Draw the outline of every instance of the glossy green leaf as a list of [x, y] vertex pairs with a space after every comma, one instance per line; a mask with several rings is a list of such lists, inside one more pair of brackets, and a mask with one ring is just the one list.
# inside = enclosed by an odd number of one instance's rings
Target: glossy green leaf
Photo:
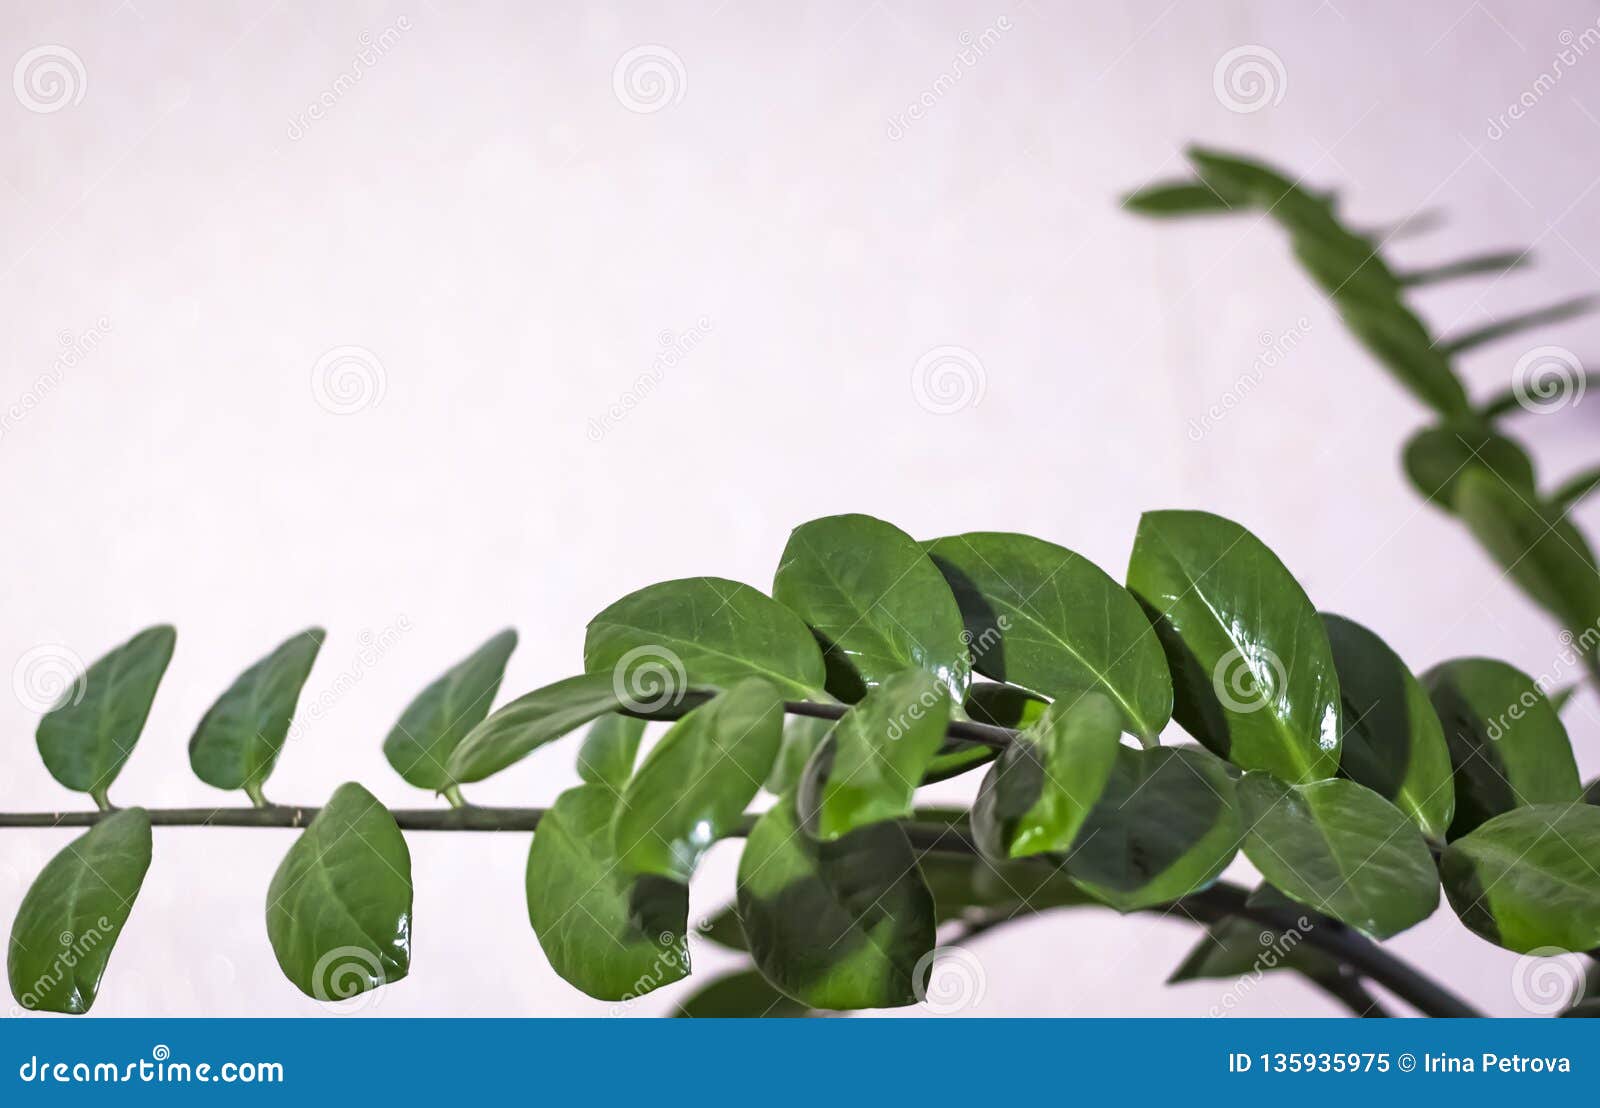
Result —
[[1440, 861], [1440, 872], [1450, 902], [1463, 923], [1484, 938], [1515, 951], [1526, 952], [1552, 947], [1570, 951], [1590, 951], [1600, 946], [1600, 830], [1600, 809], [1584, 804], [1543, 804], [1513, 809], [1486, 822], [1448, 847]]
[[71, 842], [47, 864], [24, 895], [11, 931], [7, 963], [8, 977], [13, 997], [25, 1010], [80, 1014], [92, 1007], [111, 954], [130, 913], [151, 861], [151, 822], [143, 809], [133, 808], [113, 813]]
[[687, 887], [677, 882], [646, 878], [636, 882], [622, 872], [612, 847], [611, 825], [618, 798], [606, 786], [589, 784], [566, 790], [539, 823], [529, 855], [525, 879], [530, 922], [549, 963], [562, 978], [592, 997], [610, 1001], [630, 1000], [685, 977], [690, 970], [687, 942]]
[[1338, 767], [1340, 722], [1338, 682], [1331, 650], [1315, 608], [1278, 558], [1250, 532], [1227, 519], [1197, 511], [1159, 511], [1142, 516], [1129, 565], [1129, 586], [1152, 614], [1173, 675], [1176, 720], [1211, 750], [1242, 768], [1267, 770], [1286, 780], [1300, 782], [1330, 777]]
[[615, 679], [609, 671], [567, 678], [516, 698], [488, 716], [464, 737], [448, 759], [447, 773], [454, 781], [464, 783], [482, 780], [522, 759], [536, 749], [619, 707], [621, 701]]
[[646, 725], [644, 720], [615, 713], [602, 715], [590, 728], [578, 753], [578, 773], [585, 783], [606, 785], [620, 795], [632, 774], [637, 753]]
[[1079, 833], [1067, 864], [1068, 873], [1080, 887], [1122, 912], [1168, 903], [1211, 885], [1235, 857], [1242, 833], [1233, 802], [1234, 783], [1228, 767], [1208, 751], [1188, 745], [1140, 750], [1118, 747], [1116, 767]]
[[975, 682], [969, 690], [965, 708], [970, 718], [976, 722], [1017, 730], [1025, 729], [1040, 719], [1051, 701], [1018, 687], [991, 682]]
[[799, 782], [805, 767], [811, 756], [835, 724], [835, 720], [806, 716], [789, 716], [785, 723], [780, 750], [763, 788], [775, 796], [781, 796], [791, 791]]
[[1424, 833], [1439, 841], [1445, 838], [1454, 815], [1455, 801], [1451, 760], [1443, 729], [1427, 692], [1405, 664], [1378, 636], [1358, 623], [1328, 613], [1322, 616], [1337, 669], [1344, 727], [1341, 746], [1340, 773], [1380, 794], [1410, 816]]
[[269, 885], [266, 913], [267, 934], [282, 972], [306, 995], [322, 1001], [342, 1000], [403, 979], [410, 968], [413, 894], [409, 848], [393, 816], [369, 791], [354, 782], [341, 785], [288, 851]]
[[944, 684], [957, 704], [963, 699], [970, 675], [961, 613], [946, 581], [917, 542], [895, 526], [866, 515], [854, 514], [820, 518], [793, 530], [773, 582], [773, 598], [798, 614], [813, 630], [823, 647], [829, 693], [853, 703], [891, 676], [913, 666], [922, 669]]
[[1271, 884], [1289, 896], [1376, 938], [1388, 938], [1427, 918], [1438, 904], [1438, 878], [1425, 840], [1403, 812], [1363, 785], [1340, 779], [1290, 786], [1260, 771], [1245, 774], [1236, 788], [1247, 857]]
[[781, 799], [754, 826], [739, 864], [737, 904], [753, 957], [764, 976], [784, 993], [813, 1009], [842, 1010], [906, 1006], [916, 1002], [919, 960], [935, 946], [934, 903], [917, 867], [917, 858], [897, 824], [873, 824], [834, 842], [821, 842], [801, 832], [791, 802]]
[[987, 857], [999, 859], [1068, 851], [1115, 769], [1120, 746], [1121, 718], [1115, 705], [1101, 693], [1088, 693], [1076, 701], [1054, 703], [1002, 753], [985, 778], [971, 813], [975, 839]]
[[1123, 201], [1123, 207], [1130, 211], [1149, 216], [1172, 216], [1228, 213], [1236, 210], [1223, 197], [1203, 183], [1189, 181], [1158, 182], [1129, 194]]
[[1130, 594], [1091, 562], [1059, 546], [1020, 534], [970, 533], [937, 540], [928, 547], [935, 562], [949, 580], [965, 620], [974, 668], [983, 675], [1063, 701], [1089, 690], [1102, 691], [1117, 704], [1130, 731], [1152, 742], [1169, 720], [1172, 710], [1172, 684], [1160, 647], [1146, 617]]
[[1421, 677], [1444, 729], [1455, 772], [1456, 810], [1449, 837], [1458, 838], [1492, 817], [1521, 805], [1570, 802], [1579, 799], [1582, 787], [1568, 737], [1558, 714], [1532, 679], [1510, 665], [1491, 659], [1469, 658], [1444, 662]]
[[488, 715], [510, 655], [518, 642], [516, 631], [507, 629], [494, 636], [471, 654], [432, 683], [410, 703], [384, 742], [384, 753], [392, 767], [410, 784], [440, 793], [455, 783], [447, 769], [449, 758], [469, 732]]
[[1460, 477], [1475, 467], [1485, 468], [1505, 482], [1522, 489], [1531, 497], [1535, 479], [1533, 464], [1525, 451], [1513, 441], [1480, 424], [1463, 420], [1427, 428], [1414, 435], [1406, 444], [1403, 454], [1404, 467], [1412, 484], [1421, 495], [1435, 506], [1453, 514]]
[[1600, 623], [1600, 571], [1588, 543], [1574, 525], [1556, 509], [1537, 500], [1529, 491], [1511, 486], [1484, 470], [1474, 469], [1463, 474], [1456, 489], [1456, 511], [1478, 539], [1519, 586], [1577, 635]]
[[66, 788], [88, 793], [102, 801], [143, 731], [152, 702], [175, 647], [175, 629], [164, 624], [144, 630], [94, 662], [40, 721], [37, 732], [38, 749], [51, 775]]
[[989, 764], [995, 760], [999, 753], [997, 748], [979, 743], [961, 740], [947, 741], [941, 750], [929, 763], [923, 775], [922, 784], [926, 785], [958, 777]]
[[909, 669], [887, 676], [858, 704], [849, 709], [814, 752], [801, 778], [796, 797], [797, 809], [806, 832], [829, 842], [870, 824], [911, 814], [914, 793], [943, 743], [950, 716], [950, 702], [946, 684], [924, 669]]
[[807, 1016], [809, 1009], [775, 989], [754, 969], [724, 975], [713, 980], [681, 1002], [672, 1014], [677, 1018], [795, 1018]]
[[1008, 919], [1061, 907], [1102, 906], [1102, 902], [1074, 884], [1056, 860], [1035, 858], [1012, 861], [988, 859], [951, 852], [929, 851], [920, 855], [918, 865], [935, 902], [937, 920], [941, 923], [954, 919]]
[[784, 711], [778, 691], [764, 679], [748, 677], [677, 721], [649, 754], [628, 784], [615, 815], [613, 834], [619, 866], [626, 874], [651, 875], [687, 882], [704, 851], [737, 828], [747, 804], [755, 797], [775, 761], [781, 741]]
[[220, 789], [244, 789], [256, 795], [274, 767], [292, 723], [298, 699], [326, 635], [319, 627], [295, 634], [241, 674], [204, 715], [188, 746], [191, 765], [198, 778]]
[[588, 672], [614, 672], [632, 707], [658, 708], [678, 701], [688, 687], [725, 687], [747, 677], [762, 677], [791, 699], [813, 697], [824, 687], [825, 671], [822, 654], [808, 626], [789, 609], [747, 585], [713, 576], [658, 583], [623, 597], [592, 619], [588, 626], [584, 649], [585, 667]]

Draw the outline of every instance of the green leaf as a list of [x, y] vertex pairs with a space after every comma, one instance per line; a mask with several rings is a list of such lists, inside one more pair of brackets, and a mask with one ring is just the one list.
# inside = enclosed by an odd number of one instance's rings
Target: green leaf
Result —
[[1495, 660], [1471, 658], [1447, 661], [1424, 673], [1422, 680], [1442, 724], [1455, 770], [1456, 810], [1449, 837], [1459, 838], [1493, 816], [1523, 805], [1577, 801], [1582, 787], [1567, 734], [1557, 712], [1532, 679], [1513, 667]]
[[613, 835], [619, 864], [624, 873], [659, 876], [687, 882], [704, 851], [738, 827], [746, 805], [755, 797], [775, 761], [781, 741], [784, 707], [775, 688], [762, 678], [747, 678], [687, 714], [669, 729], [627, 785], [614, 818]]
[[1600, 875], [1594, 860], [1600, 857], [1600, 809], [1585, 804], [1544, 804], [1515, 808], [1486, 822], [1448, 847], [1439, 864], [1448, 899], [1465, 925], [1491, 942], [1522, 953], [1553, 947], [1570, 951], [1590, 951], [1600, 945]]
[[1404, 447], [1403, 462], [1409, 479], [1418, 492], [1435, 506], [1453, 514], [1460, 477], [1475, 467], [1485, 468], [1513, 486], [1527, 490], [1525, 494], [1531, 498], [1535, 480], [1533, 462], [1519, 445], [1482, 425], [1462, 420], [1426, 428], [1412, 437]]
[[1374, 791], [1400, 808], [1431, 838], [1444, 840], [1456, 809], [1451, 760], [1443, 729], [1426, 690], [1402, 661], [1377, 635], [1355, 622], [1325, 612], [1322, 617], [1336, 665], [1342, 705], [1341, 773]]
[[1013, 686], [990, 682], [975, 682], [969, 690], [965, 708], [972, 721], [1017, 730], [1025, 729], [1039, 720], [1050, 703], [1047, 699]]
[[638, 749], [645, 729], [645, 720], [609, 712], [601, 716], [589, 729], [578, 754], [578, 773], [585, 783], [606, 785], [620, 796], [632, 774]]
[[1062, 701], [1096, 689], [1113, 699], [1125, 717], [1127, 728], [1147, 741], [1153, 741], [1172, 716], [1172, 686], [1165, 659], [1145, 615], [1128, 592], [1091, 562], [1059, 546], [1019, 534], [971, 533], [936, 540], [928, 549], [951, 584], [965, 620], [974, 667], [986, 676]]
[[1079, 833], [1066, 867], [1077, 885], [1122, 913], [1167, 903], [1211, 885], [1236, 855], [1241, 833], [1233, 802], [1234, 785], [1227, 766], [1207, 751], [1188, 745], [1138, 751], [1119, 746], [1116, 767]]
[[1121, 729], [1119, 712], [1107, 697], [1090, 692], [1074, 703], [1057, 702], [1005, 749], [984, 780], [972, 812], [973, 835], [987, 857], [998, 859], [1068, 851], [1116, 767]]
[[384, 742], [384, 752], [391, 766], [410, 784], [440, 793], [456, 783], [446, 769], [450, 756], [469, 732], [488, 715], [508, 660], [517, 643], [517, 632], [508, 628], [493, 637], [427, 687], [410, 703]]
[[1013, 861], [998, 861], [952, 853], [929, 851], [920, 856], [918, 865], [935, 901], [938, 923], [977, 915], [981, 918], [1013, 918], [1062, 907], [1102, 906], [1102, 902], [1074, 884], [1061, 866], [1049, 860], [1036, 858]]
[[1545, 307], [1497, 320], [1452, 339], [1443, 340], [1438, 346], [1446, 355], [1452, 357], [1483, 344], [1526, 330], [1573, 318], [1592, 310], [1597, 300], [1591, 296], [1579, 296]]
[[1501, 274], [1512, 269], [1521, 267], [1531, 261], [1531, 253], [1527, 250], [1510, 250], [1471, 256], [1457, 261], [1411, 271], [1401, 276], [1401, 283], [1409, 287], [1414, 287], [1435, 284], [1466, 276], [1473, 276], [1489, 273]]
[[916, 1003], [921, 958], [935, 946], [934, 904], [917, 868], [917, 859], [898, 824], [873, 824], [834, 842], [820, 842], [801, 832], [791, 803], [782, 799], [756, 822], [739, 863], [737, 904], [753, 957], [764, 976], [783, 992], [811, 1008], [833, 1010], [897, 1007]]
[[1229, 213], [1235, 210], [1225, 199], [1204, 183], [1187, 181], [1157, 182], [1125, 196], [1121, 206], [1130, 211], [1147, 216], [1161, 217]]
[[352, 782], [341, 785], [286, 854], [270, 883], [266, 911], [267, 933], [282, 972], [302, 993], [321, 1001], [339, 1001], [403, 979], [410, 969], [413, 896], [410, 853], [392, 814], [363, 786]]
[[1340, 722], [1338, 682], [1331, 650], [1315, 608], [1278, 558], [1252, 534], [1229, 520], [1195, 510], [1148, 512], [1141, 518], [1129, 566], [1129, 586], [1151, 611], [1173, 675], [1176, 720], [1207, 747], [1242, 768], [1265, 770], [1298, 783], [1332, 776], [1338, 766]]
[[749, 586], [721, 578], [701, 577], [659, 583], [629, 594], [601, 612], [588, 625], [584, 653], [587, 672], [614, 671], [625, 702], [632, 710], [651, 709], [677, 703], [689, 687], [725, 687], [747, 677], [763, 677], [788, 697], [811, 698], [824, 687], [825, 671], [821, 652], [810, 630], [795, 613]]
[[51, 775], [65, 787], [103, 799], [142, 733], [152, 702], [175, 647], [175, 631], [171, 626], [159, 625], [148, 628], [97, 660], [40, 721], [37, 732], [38, 749]]
[[1558, 486], [1550, 495], [1550, 503], [1557, 512], [1564, 515], [1600, 487], [1600, 466], [1580, 472]]
[[786, 720], [779, 753], [763, 787], [775, 796], [781, 796], [789, 792], [798, 784], [805, 767], [813, 753], [836, 723], [835, 720], [806, 716], [791, 716]]
[[447, 775], [456, 782], [467, 783], [482, 780], [522, 759], [534, 750], [619, 707], [618, 685], [610, 672], [602, 672], [568, 678], [523, 695], [503, 706], [473, 728], [453, 751], [447, 764]]
[[676, 882], [647, 879], [635, 882], [622, 872], [612, 847], [611, 825], [618, 798], [604, 785], [582, 785], [564, 792], [540, 822], [527, 860], [526, 889], [530, 922], [551, 965], [562, 978], [592, 997], [610, 1001], [630, 1000], [688, 976], [689, 954], [685, 936], [687, 927], [687, 887]]
[[748, 952], [748, 944], [738, 917], [735, 903], [729, 903], [710, 917], [696, 924], [697, 933], [702, 937], [720, 946], [740, 952]]
[[960, 776], [993, 762], [1000, 752], [997, 748], [979, 743], [962, 740], [946, 741], [939, 753], [930, 761], [922, 777], [922, 784], [926, 785]]
[[106, 817], [68, 845], [47, 864], [24, 895], [12, 928], [7, 961], [8, 977], [13, 997], [24, 1010], [85, 1014], [93, 1004], [114, 946], [120, 937], [151, 861], [150, 819], [143, 809], [131, 808]]
[[923, 669], [908, 669], [887, 677], [858, 704], [849, 709], [810, 758], [799, 784], [796, 801], [802, 824], [809, 833], [830, 842], [871, 823], [908, 816], [913, 810], [913, 795], [941, 747], [951, 714], [947, 685]]
[[1286, 894], [1375, 938], [1389, 938], [1428, 917], [1438, 905], [1438, 879], [1426, 842], [1405, 814], [1364, 785], [1340, 779], [1290, 786], [1260, 771], [1245, 774], [1237, 789], [1241, 819], [1245, 827], [1244, 852], [1266, 880]]
[[244, 789], [256, 796], [272, 771], [291, 726], [299, 696], [326, 635], [322, 628], [310, 628], [291, 637], [242, 673], [205, 714], [189, 744], [191, 768], [202, 781], [222, 789]]
[[1231, 916], [1214, 923], [1168, 979], [1169, 984], [1198, 980], [1222, 980], [1242, 978], [1273, 970], [1295, 970], [1316, 981], [1332, 981], [1340, 974], [1338, 961], [1305, 942], [1303, 933], [1278, 930], [1243, 917]]
[[894, 526], [870, 516], [856, 514], [825, 517], [795, 528], [785, 549], [773, 583], [773, 598], [798, 614], [810, 626], [823, 646], [829, 693], [853, 703], [894, 674], [911, 667], [923, 669], [945, 685], [957, 704], [963, 699], [970, 674], [961, 613], [945, 579], [915, 540]]
[[1600, 573], [1589, 545], [1577, 528], [1559, 511], [1535, 499], [1529, 491], [1509, 485], [1489, 472], [1475, 468], [1464, 473], [1457, 485], [1456, 510], [1472, 532], [1519, 586], [1577, 635], [1600, 622]]
[[714, 979], [680, 1003], [672, 1014], [675, 1018], [797, 1018], [809, 1015], [806, 1007], [775, 989], [756, 970], [744, 970]]

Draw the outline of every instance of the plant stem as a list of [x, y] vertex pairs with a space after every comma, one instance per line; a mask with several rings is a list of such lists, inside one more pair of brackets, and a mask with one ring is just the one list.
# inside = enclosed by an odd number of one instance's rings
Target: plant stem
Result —
[[[1206, 922], [1229, 916], [1248, 918], [1281, 931], [1290, 931], [1401, 998], [1425, 1015], [1439, 1017], [1476, 1017], [1482, 1014], [1441, 985], [1344, 925], [1309, 909], [1297, 911], [1247, 904], [1248, 890], [1226, 883], [1219, 883], [1175, 902], [1168, 908]], [[391, 813], [402, 830], [434, 831], [526, 832], [534, 830], [547, 809], [468, 806], [448, 809], [393, 809]], [[320, 810], [312, 806], [271, 805], [260, 808], [147, 809], [152, 825], [251, 828], [303, 828]], [[901, 824], [913, 846], [921, 851], [937, 850], [976, 855], [976, 849], [966, 831], [957, 825], [929, 822], [909, 822]], [[90, 827], [113, 813], [101, 811], [0, 813], [0, 828]], [[748, 814], [733, 834], [747, 835], [756, 817]]]

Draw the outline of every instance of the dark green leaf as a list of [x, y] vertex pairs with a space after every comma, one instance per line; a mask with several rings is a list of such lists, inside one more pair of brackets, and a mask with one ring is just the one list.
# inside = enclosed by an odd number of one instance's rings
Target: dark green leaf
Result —
[[738, 827], [746, 805], [753, 799], [773, 766], [781, 741], [784, 707], [775, 687], [761, 678], [747, 678], [678, 720], [649, 754], [626, 787], [616, 813], [613, 830], [617, 859], [623, 872], [635, 875], [652, 875], [687, 882], [704, 851]]
[[1565, 320], [1588, 312], [1594, 307], [1595, 297], [1580, 296], [1545, 307], [1498, 320], [1441, 343], [1440, 347], [1446, 355], [1453, 356], [1494, 340], [1529, 329]]
[[406, 977], [410, 967], [412, 903], [411, 861], [407, 844], [391, 813], [359, 783], [342, 784], [287, 853], [269, 885], [266, 918], [268, 936], [282, 971], [304, 994], [326, 1002], [345, 999]]
[[1123, 201], [1123, 207], [1130, 211], [1149, 216], [1171, 216], [1228, 213], [1234, 210], [1219, 194], [1202, 182], [1177, 181], [1152, 184], [1126, 196]]
[[1344, 775], [1376, 792], [1408, 814], [1427, 835], [1443, 841], [1456, 809], [1451, 760], [1443, 729], [1426, 691], [1403, 662], [1378, 636], [1359, 624], [1335, 615], [1322, 615], [1337, 669], [1343, 718], [1340, 770]]
[[1413, 485], [1430, 503], [1448, 512], [1454, 512], [1458, 485], [1461, 476], [1474, 467], [1486, 468], [1505, 482], [1523, 490], [1531, 498], [1535, 479], [1532, 461], [1520, 446], [1486, 427], [1464, 420], [1423, 429], [1407, 442], [1403, 456], [1406, 472]]
[[1213, 884], [1236, 854], [1241, 832], [1233, 803], [1234, 785], [1227, 766], [1204, 749], [1182, 746], [1135, 750], [1119, 746], [1115, 771], [1078, 835], [1066, 868], [1073, 880], [1096, 897], [1123, 912], [1167, 903]]
[[1119, 712], [1109, 699], [1098, 693], [1088, 693], [1073, 703], [1057, 702], [1005, 749], [983, 782], [971, 815], [975, 839], [988, 857], [999, 859], [1068, 851], [1116, 766], [1121, 728]]
[[1282, 931], [1242, 917], [1231, 916], [1214, 923], [1168, 979], [1169, 984], [1198, 980], [1239, 978], [1279, 969], [1295, 970], [1314, 980], [1332, 980], [1339, 976], [1339, 962], [1305, 942], [1303, 930]]
[[326, 635], [321, 628], [312, 628], [294, 635], [241, 674], [204, 715], [188, 746], [191, 765], [199, 779], [221, 789], [244, 789], [255, 797], [272, 771], [291, 726], [300, 694]]
[[791, 716], [786, 720], [779, 754], [764, 785], [767, 791], [776, 796], [784, 795], [797, 785], [807, 762], [837, 721], [809, 716]]
[[965, 708], [972, 721], [1021, 731], [1032, 725], [1042, 716], [1051, 701], [1014, 686], [990, 682], [975, 682], [969, 690]]
[[1245, 827], [1244, 852], [1267, 880], [1291, 897], [1376, 938], [1388, 938], [1430, 916], [1438, 902], [1438, 879], [1426, 842], [1402, 812], [1371, 790], [1352, 781], [1338, 779], [1290, 786], [1263, 772], [1250, 772], [1237, 784], [1241, 820]]
[[1131, 732], [1152, 741], [1171, 718], [1172, 682], [1158, 643], [1145, 615], [1129, 593], [1091, 562], [1059, 546], [1019, 534], [971, 533], [936, 540], [928, 549], [951, 584], [965, 620], [974, 668], [995, 680], [1016, 685], [1057, 700], [1070, 699], [1090, 689], [1105, 693], [1118, 705]]
[[39, 723], [37, 737], [38, 749], [51, 775], [66, 788], [92, 794], [101, 802], [140, 737], [155, 695], [175, 647], [175, 630], [165, 624], [145, 629], [92, 664]]
[[805, 623], [787, 608], [747, 585], [721, 578], [701, 577], [655, 584], [620, 599], [591, 620], [584, 645], [585, 667], [589, 672], [614, 671], [629, 707], [635, 710], [658, 708], [678, 701], [687, 687], [724, 687], [749, 676], [763, 677], [788, 697], [812, 698], [824, 687], [825, 671], [820, 649]]
[[809, 1010], [805, 1006], [777, 991], [755, 969], [726, 974], [711, 981], [680, 1003], [672, 1016], [679, 1018], [795, 1018], [807, 1016]]
[[923, 669], [908, 669], [886, 677], [860, 703], [850, 708], [812, 755], [801, 778], [796, 800], [803, 827], [815, 836], [829, 842], [870, 824], [911, 814], [914, 794], [943, 742], [951, 711], [947, 687], [939, 678]]
[[697, 924], [698, 935], [726, 948], [742, 952], [748, 952], [748, 944], [734, 904], [729, 903], [712, 916]]
[[432, 683], [410, 703], [384, 742], [384, 753], [392, 767], [409, 783], [440, 793], [455, 783], [446, 768], [451, 755], [470, 731], [486, 717], [501, 683], [505, 666], [518, 641], [516, 631], [508, 629], [495, 636]]
[[1558, 714], [1531, 678], [1501, 661], [1474, 658], [1445, 661], [1421, 677], [1442, 724], [1455, 770], [1456, 810], [1449, 837], [1458, 838], [1491, 817], [1521, 805], [1572, 802], [1581, 796], [1581, 784], [1568, 737]]
[[905, 1006], [916, 1002], [923, 956], [935, 946], [934, 904], [903, 831], [894, 823], [874, 824], [834, 842], [820, 842], [799, 831], [791, 802], [782, 799], [755, 824], [739, 863], [737, 903], [753, 956], [763, 975], [783, 992], [811, 1008], [841, 1010]]
[[1565, 514], [1600, 487], [1600, 466], [1580, 472], [1561, 484], [1550, 494], [1550, 503], [1557, 512]]
[[946, 581], [916, 541], [896, 527], [869, 516], [856, 514], [821, 518], [794, 529], [773, 582], [773, 598], [797, 613], [815, 632], [824, 649], [829, 693], [852, 703], [897, 672], [913, 667], [924, 669], [946, 686], [957, 704], [963, 699], [970, 674], [961, 613]]
[[1516, 808], [1486, 822], [1448, 847], [1439, 864], [1448, 898], [1462, 921], [1478, 935], [1507, 948], [1524, 953], [1550, 947], [1571, 951], [1588, 951], [1600, 946], [1600, 873], [1594, 861], [1600, 857], [1600, 809], [1584, 804], [1550, 804]]
[[132, 807], [107, 817], [70, 843], [47, 864], [25, 894], [12, 929], [7, 964], [10, 988], [18, 1004], [26, 1010], [78, 1014], [87, 1012], [93, 1004], [111, 954], [130, 913], [151, 860], [150, 820], [144, 810]]
[[1403, 274], [1400, 279], [1403, 285], [1415, 287], [1439, 283], [1465, 276], [1472, 276], [1489, 273], [1499, 274], [1526, 264], [1532, 259], [1528, 250], [1510, 250], [1501, 252], [1472, 256], [1453, 262], [1416, 270]]
[[1174, 677], [1176, 720], [1214, 752], [1243, 768], [1265, 770], [1299, 783], [1331, 776], [1338, 766], [1340, 721], [1338, 683], [1332, 653], [1316, 610], [1287, 569], [1263, 543], [1237, 524], [1209, 513], [1190, 511], [1147, 512], [1141, 519], [1129, 565], [1129, 586], [1152, 613]]
[[644, 720], [615, 713], [609, 713], [600, 717], [589, 729], [578, 754], [578, 773], [585, 783], [606, 785], [620, 796], [632, 774], [637, 753], [646, 725]]
[[974, 742], [957, 740], [948, 741], [929, 764], [923, 775], [922, 784], [927, 785], [966, 774], [995, 760], [999, 753], [997, 748]]
[[584, 785], [565, 791], [539, 823], [529, 855], [525, 881], [530, 922], [551, 965], [562, 978], [592, 997], [610, 1001], [630, 1000], [685, 977], [689, 971], [689, 954], [685, 937], [687, 922], [687, 887], [677, 882], [649, 879], [634, 882], [621, 871], [612, 847], [611, 825], [617, 797], [604, 785]]
[[1064, 868], [1052, 860], [1036, 858], [1013, 861], [997, 861], [949, 852], [930, 851], [919, 856], [919, 868], [935, 900], [937, 920], [941, 923], [957, 918], [1010, 918], [1060, 907], [1101, 906], [1102, 902], [1086, 893], [1071, 881]]
[[621, 702], [613, 673], [603, 672], [570, 677], [529, 693], [509, 702], [473, 728], [453, 751], [447, 764], [447, 773], [455, 782], [477, 782], [515, 763], [539, 747], [619, 707]]

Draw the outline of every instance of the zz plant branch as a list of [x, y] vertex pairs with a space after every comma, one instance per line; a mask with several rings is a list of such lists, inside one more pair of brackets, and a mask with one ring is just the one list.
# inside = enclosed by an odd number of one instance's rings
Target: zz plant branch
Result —
[[[688, 885], [706, 851], [721, 839], [744, 838], [734, 905], [707, 928], [722, 943], [748, 951], [754, 972], [721, 979], [682, 1006], [718, 1009], [758, 991], [765, 1009], [806, 1012], [904, 1006], [928, 996], [942, 922], [1005, 919], [1054, 907], [1103, 905], [1124, 913], [1159, 910], [1208, 924], [1207, 936], [1174, 977], [1232, 976], [1260, 965], [1262, 924], [1287, 939], [1281, 963], [1349, 1000], [1365, 975], [1430, 1015], [1472, 1014], [1468, 1006], [1376, 946], [1434, 913], [1441, 886], [1465, 927], [1513, 951], [1600, 947], [1600, 810], [1585, 804], [1563, 723], [1531, 679], [1485, 658], [1446, 661], [1418, 677], [1370, 630], [1319, 610], [1268, 547], [1238, 524], [1198, 511], [1155, 511], [1141, 518], [1124, 585], [1073, 551], [1023, 534], [967, 533], [923, 543], [867, 515], [824, 517], [794, 530], [768, 595], [738, 582], [708, 576], [661, 583], [623, 597], [589, 622], [582, 671], [490, 710], [516, 635], [500, 633], [420, 692], [383, 743], [389, 763], [411, 785], [453, 798], [451, 809], [392, 812], [357, 782], [341, 785], [320, 809], [270, 805], [264, 795], [323, 634], [299, 633], [245, 671], [202, 718], [188, 749], [201, 780], [251, 797], [252, 809], [113, 810], [107, 793], [138, 739], [175, 644], [171, 628], [151, 628], [94, 663], [39, 723], [38, 749], [56, 780], [97, 800], [95, 814], [0, 816], [0, 825], [92, 824], [46, 866], [22, 900], [12, 932], [7, 976], [23, 1008], [86, 1012], [151, 862], [153, 824], [200, 823], [303, 828], [270, 882], [265, 929], [284, 975], [308, 996], [333, 1000], [398, 981], [410, 971], [413, 887], [404, 830], [535, 829], [524, 880], [531, 928], [556, 972], [591, 997], [628, 1001], [689, 974]], [[547, 810], [474, 808], [459, 792], [588, 724], [573, 786]], [[914, 806], [921, 784], [984, 770], [971, 810], [934, 812]], [[1267, 882], [1250, 894], [1218, 880], [1241, 851]], [[673, 720], [641, 762], [646, 717]], [[1162, 743], [1179, 728], [1200, 745]], [[763, 789], [777, 799], [749, 812]]]

